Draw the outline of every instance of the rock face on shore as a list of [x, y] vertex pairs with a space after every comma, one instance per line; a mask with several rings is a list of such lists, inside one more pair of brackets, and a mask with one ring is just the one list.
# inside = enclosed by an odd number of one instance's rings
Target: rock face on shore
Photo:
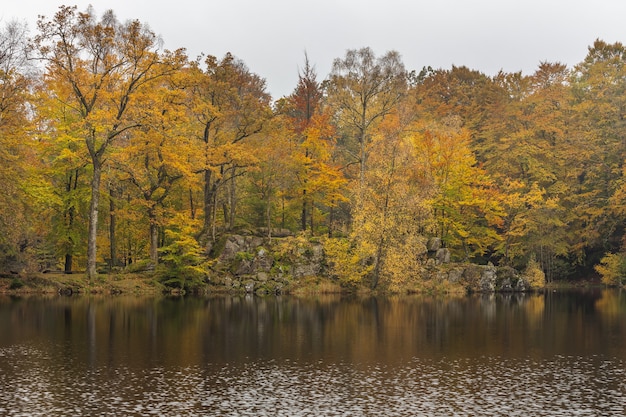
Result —
[[257, 236], [230, 235], [224, 238], [213, 251], [217, 258], [215, 271], [219, 272], [212, 282], [234, 289], [242, 289], [249, 293], [257, 292], [266, 293], [280, 293], [294, 280], [298, 280], [306, 277], [323, 276], [325, 262], [322, 244], [292, 237], [270, 239]]
[[469, 292], [520, 292], [530, 290], [530, 285], [518, 271], [509, 267], [497, 267], [491, 264], [485, 265], [479, 265], [467, 263], [461, 264], [451, 264], [444, 268], [440, 268], [437, 272], [437, 279], [444, 280], [454, 284], [460, 284]]
[[[293, 282], [309, 277], [323, 277], [328, 274], [327, 263], [321, 242], [303, 237], [268, 238], [254, 235], [229, 235], [224, 237], [211, 248], [211, 255], [215, 260], [212, 270], [211, 283], [229, 289], [254, 293], [279, 293], [287, 289]], [[463, 288], [468, 292], [526, 291], [531, 289], [529, 284], [518, 271], [509, 267], [497, 267], [491, 264], [481, 265], [466, 263], [450, 263], [450, 254], [448, 249], [441, 247], [441, 242], [432, 238], [428, 245], [428, 254], [416, 254], [424, 258], [424, 268], [416, 272], [425, 280], [445, 281]]]

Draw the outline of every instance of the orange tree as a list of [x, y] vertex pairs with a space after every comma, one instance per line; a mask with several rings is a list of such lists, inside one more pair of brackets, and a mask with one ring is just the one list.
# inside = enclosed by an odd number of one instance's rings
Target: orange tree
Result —
[[136, 111], [143, 107], [138, 99], [142, 91], [157, 79], [178, 69], [184, 60], [181, 53], [159, 53], [159, 38], [144, 25], [136, 20], [119, 23], [112, 11], [108, 11], [98, 20], [91, 8], [82, 13], [77, 12], [76, 7], [62, 6], [51, 20], [41, 16], [38, 22], [38, 32], [33, 41], [34, 49], [46, 66], [45, 87], [49, 93], [75, 113], [76, 123], [74, 130], [79, 132], [88, 151], [91, 174], [91, 191], [89, 215], [87, 259], [87, 277], [91, 280], [96, 276], [97, 245], [101, 179], [110, 149], [123, 134], [142, 125]]
[[245, 139], [260, 133], [271, 114], [270, 97], [265, 90], [265, 81], [257, 75], [251, 72], [243, 62], [229, 53], [220, 60], [213, 56], [207, 56], [204, 61], [204, 68], [197, 62], [187, 74], [188, 92], [187, 105], [192, 133], [199, 141], [202, 146], [203, 160], [198, 168], [198, 173], [202, 176], [204, 217], [203, 234], [215, 238], [217, 208], [221, 191], [224, 214], [224, 223], [227, 228], [234, 228], [237, 202], [236, 187], [236, 178], [244, 174], [245, 169], [255, 164], [257, 159], [253, 151], [245, 143]]

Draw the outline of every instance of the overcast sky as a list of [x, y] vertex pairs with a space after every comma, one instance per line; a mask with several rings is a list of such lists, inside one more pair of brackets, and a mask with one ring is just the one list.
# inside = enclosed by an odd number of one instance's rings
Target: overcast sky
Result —
[[584, 59], [589, 45], [598, 38], [610, 43], [618, 41], [626, 43], [626, 1], [622, 0], [383, 0], [178, 0], [171, 1], [95, 0], [56, 2], [52, 0], [6, 0], [0, 9], [0, 22], [5, 23], [12, 20], [26, 21], [34, 34], [37, 15], [52, 17], [60, 4], [75, 5], [83, 12], [90, 3], [99, 16], [108, 9], [113, 9], [119, 20], [138, 19], [162, 37], [167, 49], [186, 48], [191, 59], [202, 53], [221, 57], [228, 51], [243, 60], [251, 70], [266, 79], [268, 90], [275, 99], [292, 92], [297, 82], [298, 71], [303, 65], [305, 51], [317, 71], [319, 82], [328, 76], [333, 59], [343, 57], [346, 50], [370, 46], [378, 56], [392, 49], [400, 52], [407, 70], [419, 70], [425, 66], [448, 69], [453, 65], [462, 65], [492, 75], [499, 71], [533, 73], [541, 61], [560, 62], [571, 67]]

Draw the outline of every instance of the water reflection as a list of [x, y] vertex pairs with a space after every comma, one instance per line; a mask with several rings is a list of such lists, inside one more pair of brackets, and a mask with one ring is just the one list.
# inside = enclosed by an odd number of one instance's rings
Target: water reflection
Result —
[[0, 415], [85, 415], [104, 414], [127, 415], [373, 415], [626, 415], [626, 297], [621, 293], [607, 290], [565, 293], [490, 295], [454, 298], [406, 297], [378, 299], [330, 296], [307, 299], [240, 297], [140, 299], [136, 298], [59, 297], [45, 298], [0, 298]]

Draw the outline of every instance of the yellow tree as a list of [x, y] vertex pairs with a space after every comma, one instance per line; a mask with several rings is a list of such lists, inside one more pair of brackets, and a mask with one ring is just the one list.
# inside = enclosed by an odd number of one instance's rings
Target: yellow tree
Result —
[[[298, 84], [292, 94], [284, 101], [280, 112], [284, 114], [289, 121], [290, 135], [294, 144], [293, 152], [290, 158], [292, 174], [297, 181], [297, 194], [292, 197], [301, 204], [300, 226], [303, 231], [308, 227], [314, 231], [316, 208], [327, 208], [329, 213], [339, 201], [346, 201], [341, 191], [345, 178], [333, 158], [336, 145], [336, 130], [332, 122], [332, 108], [322, 102], [323, 96], [321, 86], [317, 81], [315, 71], [305, 55], [305, 66], [299, 77]], [[332, 227], [332, 218], [328, 226], [330, 234]]]
[[[297, 141], [301, 144], [306, 141], [309, 137], [304, 133], [309, 127], [314, 116], [318, 114], [320, 110], [322, 95], [321, 87], [317, 80], [315, 71], [308, 61], [308, 57], [305, 53], [305, 63], [303, 71], [299, 75], [298, 84], [293, 92], [287, 99], [286, 112], [291, 121], [293, 131]], [[309, 146], [299, 146], [304, 151], [302, 157], [305, 161], [301, 164], [305, 171], [298, 175], [302, 190], [301, 230], [305, 231], [307, 227], [307, 212], [313, 218], [313, 209], [308, 192], [307, 184], [309, 180], [307, 173], [310, 163]]]
[[[269, 123], [262, 134], [257, 135], [248, 142], [258, 155], [258, 164], [250, 172], [249, 178], [252, 192], [251, 205], [256, 218], [263, 217], [263, 222], [256, 221], [271, 229], [272, 224], [280, 223], [283, 228], [295, 228], [296, 223], [307, 225], [314, 231], [322, 227], [332, 227], [323, 223], [330, 210], [339, 202], [346, 200], [342, 192], [345, 180], [340, 170], [331, 160], [334, 142], [332, 125], [328, 122], [328, 115], [319, 114], [312, 117], [300, 134], [296, 134], [289, 111], [280, 110]], [[281, 219], [273, 220], [279, 212]], [[258, 215], [263, 212], [263, 216]]]
[[618, 42], [611, 44], [597, 39], [588, 49], [587, 57], [575, 67], [570, 81], [573, 95], [573, 122], [571, 127], [570, 137], [575, 146], [571, 150], [568, 161], [576, 194], [568, 201], [575, 216], [573, 220], [580, 231], [580, 239], [587, 252], [614, 251], [621, 243], [621, 232], [624, 228], [624, 218], [619, 211], [614, 211], [611, 199], [619, 192], [618, 188], [623, 181], [623, 166], [626, 159], [626, 46]]
[[508, 182], [502, 186], [504, 195], [501, 201], [505, 213], [500, 229], [503, 239], [499, 249], [507, 263], [512, 263], [516, 261], [518, 265], [523, 264], [534, 257], [539, 257], [542, 261], [541, 267], [549, 272], [547, 278], [551, 281], [551, 266], [544, 252], [548, 251], [552, 254], [562, 256], [567, 255], [567, 249], [559, 240], [559, 231], [566, 226], [566, 219], [564, 211], [557, 197], [549, 196], [546, 191], [535, 182], [529, 186], [518, 180]]
[[136, 97], [153, 81], [177, 69], [184, 58], [181, 53], [159, 53], [160, 42], [157, 36], [137, 20], [119, 23], [112, 11], [107, 11], [99, 21], [90, 7], [85, 13], [78, 13], [75, 7], [62, 6], [51, 20], [41, 16], [38, 22], [38, 32], [32, 44], [39, 57], [46, 65], [46, 88], [57, 100], [73, 110], [77, 117], [76, 130], [80, 132], [89, 154], [92, 173], [87, 256], [87, 275], [90, 280], [96, 276], [98, 217], [100, 198], [100, 189], [103, 167], [107, 161], [108, 150], [124, 133], [142, 125], [134, 113], [142, 107]]
[[431, 203], [437, 228], [436, 232], [450, 248], [460, 250], [463, 258], [484, 254], [488, 250], [494, 248], [499, 238], [496, 229], [500, 224], [503, 213], [499, 200], [499, 194], [495, 186], [485, 171], [478, 167], [469, 145], [469, 135], [468, 130], [461, 128], [459, 117], [449, 117], [438, 123], [416, 123], [412, 128], [412, 140], [422, 174], [426, 177], [426, 182], [432, 184]]
[[255, 155], [245, 146], [244, 139], [259, 133], [271, 115], [270, 96], [265, 91], [265, 81], [257, 75], [251, 72], [242, 61], [227, 53], [221, 60], [209, 55], [204, 61], [204, 70], [198, 64], [188, 72], [189, 96], [188, 106], [195, 135], [203, 145], [204, 160], [200, 170], [203, 180], [203, 197], [204, 219], [203, 234], [207, 234], [215, 238], [216, 212], [219, 191], [224, 191], [224, 222], [229, 229], [234, 226], [236, 211], [236, 184], [235, 179], [243, 173], [243, 169], [253, 164], [256, 160]]
[[352, 264], [354, 277], [344, 276], [344, 280], [368, 278], [370, 286], [374, 289], [381, 285], [388, 289], [397, 290], [419, 275], [420, 263], [419, 254], [425, 252], [425, 234], [430, 226], [430, 210], [426, 204], [429, 189], [420, 176], [410, 135], [407, 135], [406, 122], [396, 113], [388, 115], [379, 127], [370, 144], [370, 155], [368, 168], [364, 176], [365, 184], [362, 190], [352, 190], [361, 194], [361, 205], [352, 209], [354, 220], [348, 243], [342, 245], [340, 239], [329, 240], [327, 246], [332, 255], [333, 264], [346, 271], [345, 265]]
[[49, 191], [41, 196], [41, 207], [48, 207], [39, 214], [49, 224], [48, 239], [54, 246], [56, 255], [63, 259], [63, 269], [67, 274], [73, 271], [76, 261], [82, 261], [86, 254], [87, 226], [87, 217], [89, 201], [89, 186], [87, 166], [89, 165], [89, 157], [80, 137], [80, 133], [74, 130], [76, 123], [75, 112], [44, 91], [39, 91], [36, 105], [37, 123], [39, 127], [37, 146], [38, 155], [44, 161], [44, 167], [37, 167], [45, 179], [39, 178], [40, 184], [45, 184]]
[[[418, 76], [411, 94], [416, 103], [416, 110], [422, 120], [436, 120], [439, 133], [447, 122], [455, 119], [467, 137], [463, 141], [466, 152], [471, 151], [474, 162], [490, 179], [491, 185], [482, 187], [481, 195], [498, 194], [504, 199], [490, 198], [484, 201], [502, 201], [501, 209], [512, 211], [503, 215], [506, 220], [499, 226], [489, 223], [483, 224], [484, 232], [497, 230], [507, 237], [499, 250], [511, 254], [507, 249], [508, 223], [518, 214], [515, 206], [516, 198], [525, 197], [524, 190], [529, 193], [533, 184], [546, 191], [545, 198], [563, 205], [565, 196], [572, 195], [573, 167], [580, 164], [568, 163], [574, 158], [584, 160], [587, 151], [583, 146], [573, 153], [572, 138], [568, 133], [570, 95], [568, 84], [569, 70], [563, 64], [542, 62], [532, 76], [524, 76], [520, 73], [498, 73], [494, 78], [460, 66], [448, 70], [425, 71]], [[555, 209], [545, 211], [543, 226], [537, 225], [536, 232], [543, 230], [543, 234], [531, 233], [525, 238], [518, 237], [515, 258], [504, 257], [509, 260], [527, 260], [534, 250], [543, 267], [553, 263], [556, 256], [564, 253], [570, 233], [563, 227], [556, 227], [556, 216], [562, 216], [567, 212]], [[523, 189], [511, 188], [511, 184], [523, 184]], [[455, 149], [457, 141], [453, 140], [449, 150]], [[463, 205], [463, 211], [476, 211]], [[475, 194], [477, 189], [465, 188]], [[517, 197], [507, 198], [507, 192]], [[452, 223], [452, 218], [440, 219]], [[464, 187], [452, 187], [459, 191]]]
[[376, 57], [373, 51], [369, 48], [364, 48], [357, 50], [348, 50], [345, 57], [334, 61], [329, 79], [326, 83], [329, 102], [336, 113], [337, 122], [343, 135], [343, 148], [348, 156], [347, 160], [351, 163], [357, 164], [359, 168], [358, 176], [360, 187], [364, 186], [369, 144], [375, 134], [376, 124], [395, 109], [406, 92], [406, 72], [400, 56], [397, 52], [391, 51], [380, 57]]
[[348, 201], [346, 194], [346, 179], [337, 161], [333, 158], [336, 147], [335, 130], [330, 121], [331, 116], [328, 111], [323, 110], [318, 114], [314, 115], [303, 133], [303, 140], [299, 143], [298, 150], [291, 158], [295, 164], [298, 181], [303, 199], [302, 225], [306, 228], [306, 223], [304, 218], [306, 214], [305, 205], [309, 204], [309, 224], [311, 231], [314, 231], [314, 219], [317, 207], [324, 208], [330, 217], [327, 223], [328, 234], [332, 235], [333, 222], [332, 211], [339, 203]]
[[[495, 148], [494, 157], [485, 163], [486, 167], [498, 181], [502, 189], [509, 195], [506, 202], [507, 214], [503, 230], [505, 238], [504, 252], [507, 263], [516, 260], [522, 264], [535, 256], [550, 280], [555, 270], [557, 257], [566, 258], [569, 252], [575, 252], [570, 243], [577, 233], [565, 226], [571, 219], [568, 200], [575, 201], [576, 167], [585, 157], [586, 148], [573, 145], [569, 124], [571, 98], [568, 83], [570, 72], [564, 64], [542, 62], [533, 75], [508, 83], [508, 88], [519, 93], [510, 95], [516, 98], [509, 102], [506, 114], [506, 132], [502, 134]], [[510, 245], [513, 229], [526, 235], [514, 238], [517, 249], [512, 252]], [[522, 228], [516, 226], [521, 219], [526, 226]]]
[[149, 236], [149, 253], [152, 264], [157, 265], [159, 258], [159, 232], [179, 208], [167, 206], [167, 200], [175, 190], [180, 182], [184, 182], [183, 189], [197, 189], [194, 159], [197, 152], [196, 142], [188, 136], [185, 127], [188, 122], [182, 103], [184, 102], [183, 91], [173, 86], [167, 78], [162, 78], [159, 84], [153, 83], [151, 89], [143, 91], [144, 97], [140, 100], [144, 105], [140, 118], [143, 124], [119, 140], [113, 159], [114, 166], [119, 173], [117, 180], [132, 185], [137, 193], [128, 194], [133, 196], [130, 206], [140, 208], [148, 222]]
[[502, 84], [500, 79], [517, 78], [518, 74], [509, 75], [501, 73], [492, 78], [478, 71], [463, 67], [452, 66], [449, 70], [427, 68], [421, 71], [419, 75], [413, 77], [414, 84], [410, 92], [411, 97], [415, 104], [415, 111], [422, 119], [443, 120], [453, 118], [460, 118], [463, 127], [469, 131], [471, 139], [471, 146], [480, 162], [486, 162], [494, 153], [494, 147], [503, 129], [503, 125], [508, 104], [511, 100], [511, 94]]
[[289, 191], [294, 189], [297, 182], [290, 161], [296, 152], [296, 144], [289, 138], [291, 133], [284, 117], [275, 116], [268, 123], [263, 133], [250, 139], [249, 144], [259, 156], [256, 164], [247, 177], [249, 194], [247, 207], [248, 211], [247, 218], [256, 226], [264, 226], [266, 230], [266, 237], [271, 238], [273, 234], [273, 229], [276, 224], [280, 224], [282, 228], [288, 228], [292, 222], [292, 208], [289, 199]]

